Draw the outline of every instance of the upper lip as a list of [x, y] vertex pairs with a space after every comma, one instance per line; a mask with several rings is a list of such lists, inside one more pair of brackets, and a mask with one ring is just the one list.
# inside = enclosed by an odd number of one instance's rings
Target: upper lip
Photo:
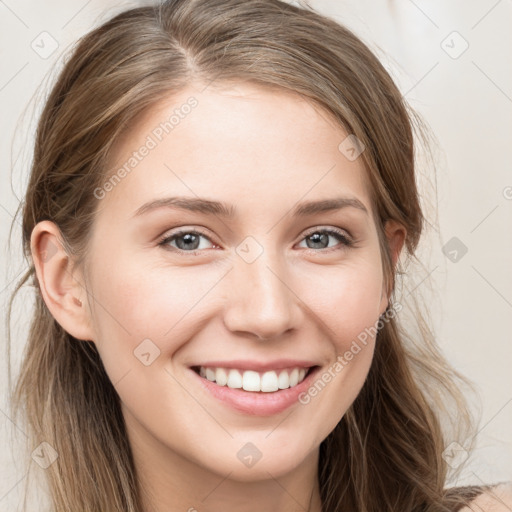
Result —
[[269, 371], [290, 368], [307, 368], [319, 365], [315, 361], [310, 361], [291, 359], [279, 359], [277, 360], [264, 362], [260, 362], [252, 360], [209, 361], [193, 365], [190, 367], [204, 367], [227, 368], [257, 371]]

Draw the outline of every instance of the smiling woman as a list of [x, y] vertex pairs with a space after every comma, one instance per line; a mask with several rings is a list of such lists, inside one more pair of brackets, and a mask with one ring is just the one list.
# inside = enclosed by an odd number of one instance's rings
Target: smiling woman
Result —
[[464, 380], [447, 364], [424, 324], [413, 345], [399, 320], [403, 305], [394, 288], [400, 260], [413, 256], [422, 231], [423, 217], [416, 188], [413, 128], [420, 123], [379, 61], [352, 32], [316, 12], [274, 0], [170, 0], [160, 5], [127, 10], [85, 36], [67, 62], [45, 105], [38, 127], [32, 171], [23, 207], [23, 241], [29, 269], [17, 289], [31, 279], [36, 289], [36, 305], [25, 357], [13, 397], [14, 405], [24, 407], [32, 444], [41, 443], [53, 510], [139, 512], [230, 510], [234, 512], [453, 511], [467, 504], [486, 488], [446, 489], [451, 438], [443, 432], [446, 411], [463, 425], [470, 417], [458, 385]]

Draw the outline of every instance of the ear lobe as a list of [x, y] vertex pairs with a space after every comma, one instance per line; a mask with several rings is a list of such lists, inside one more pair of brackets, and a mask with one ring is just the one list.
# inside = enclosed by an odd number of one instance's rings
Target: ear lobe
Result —
[[94, 340], [94, 335], [91, 325], [89, 308], [87, 306], [87, 294], [84, 287], [72, 272], [72, 261], [65, 249], [60, 231], [55, 223], [45, 220], [37, 224], [34, 228], [31, 235], [31, 251], [36, 274], [43, 299], [50, 312], [57, 322], [70, 334], [77, 339], [86, 340]]

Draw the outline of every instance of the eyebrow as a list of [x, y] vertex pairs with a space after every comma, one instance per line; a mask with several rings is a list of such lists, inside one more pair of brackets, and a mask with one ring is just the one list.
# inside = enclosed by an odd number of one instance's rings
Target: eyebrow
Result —
[[[162, 208], [172, 208], [213, 215], [220, 216], [227, 219], [231, 219], [235, 217], [237, 212], [235, 206], [228, 204], [203, 198], [183, 197], [169, 197], [148, 202], [137, 209], [133, 217], [139, 216], [154, 210]], [[350, 207], [358, 209], [364, 212], [368, 215], [368, 211], [364, 204], [358, 199], [354, 197], [337, 197], [337, 198], [309, 201], [298, 204], [292, 211], [292, 216], [297, 217], [304, 217], [316, 214]]]

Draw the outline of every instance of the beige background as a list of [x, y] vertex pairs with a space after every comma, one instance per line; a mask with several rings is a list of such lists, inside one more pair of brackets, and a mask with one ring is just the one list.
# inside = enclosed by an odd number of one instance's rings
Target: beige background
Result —
[[[373, 48], [396, 80], [409, 103], [424, 116], [438, 140], [437, 159], [437, 192], [439, 227], [424, 244], [425, 267], [414, 281], [426, 291], [434, 289], [429, 306], [441, 347], [453, 364], [476, 383], [481, 399], [481, 421], [477, 447], [457, 484], [495, 482], [512, 479], [512, 253], [512, 76], [511, 67], [512, 31], [512, 4], [509, 0], [453, 1], [434, 0], [428, 1], [312, 0], [311, 5], [350, 27]], [[15, 279], [22, 270], [19, 243], [19, 225], [15, 224], [12, 250], [7, 249], [9, 227], [26, 182], [31, 146], [31, 131], [44, 96], [44, 87], [34, 95], [63, 50], [94, 25], [126, 7], [144, 3], [91, 0], [13, 1], [0, 1], [0, 33], [1, 49], [0, 104], [2, 136], [0, 140], [0, 239], [3, 247], [0, 283], [0, 300], [4, 311]], [[13, 430], [23, 442], [23, 432], [10, 421], [6, 387], [6, 365], [3, 357], [0, 372], [0, 511], [17, 510], [25, 477], [22, 457], [11, 440]], [[17, 302], [14, 331], [15, 364], [20, 358], [31, 304], [30, 294], [24, 291]], [[429, 183], [435, 182], [431, 175], [421, 179], [427, 205], [433, 202]], [[429, 209], [429, 221], [435, 223], [434, 211]], [[5, 353], [5, 334], [2, 330], [2, 349]]]

